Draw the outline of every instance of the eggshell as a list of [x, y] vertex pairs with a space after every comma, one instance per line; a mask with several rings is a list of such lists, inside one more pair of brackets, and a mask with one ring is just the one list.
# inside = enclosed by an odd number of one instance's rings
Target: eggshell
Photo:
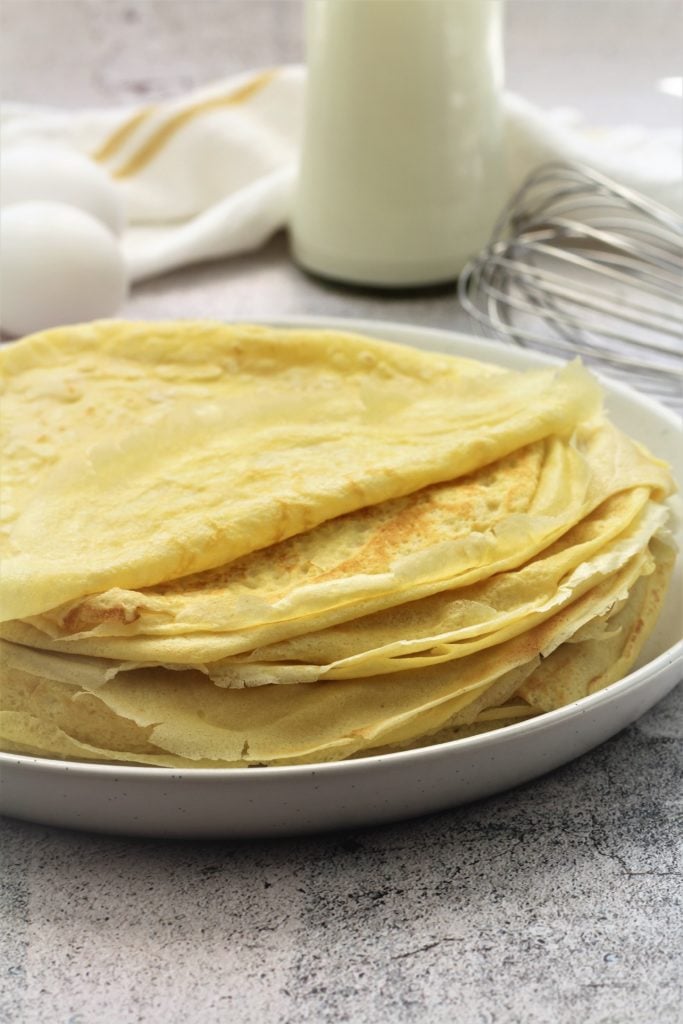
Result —
[[111, 316], [118, 312], [127, 295], [127, 274], [121, 249], [115, 237], [102, 223], [81, 210], [61, 203], [34, 201], [7, 206], [0, 214], [0, 323], [4, 332], [13, 335], [20, 335], [54, 326]]
[[62, 202], [83, 210], [98, 219], [116, 234], [120, 234], [124, 225], [123, 203], [116, 184], [102, 167], [86, 156], [74, 150], [46, 145], [21, 145], [8, 150], [0, 160], [0, 206], [4, 207], [20, 202], [35, 200]]

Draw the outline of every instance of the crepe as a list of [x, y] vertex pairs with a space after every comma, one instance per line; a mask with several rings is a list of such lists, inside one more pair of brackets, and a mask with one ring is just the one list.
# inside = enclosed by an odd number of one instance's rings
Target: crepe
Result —
[[186, 323], [145, 325], [104, 323], [45, 332], [2, 351], [4, 480], [3, 571], [0, 587], [0, 619], [7, 620], [37, 615], [70, 600], [114, 587], [138, 589], [221, 565], [354, 510], [376, 504], [473, 471], [539, 439], [571, 433], [576, 423], [598, 411], [600, 389], [580, 365], [518, 373], [339, 333]]
[[551, 711], [597, 692], [626, 675], [634, 664], [657, 618], [665, 597], [670, 573], [676, 554], [671, 546], [659, 545], [657, 569], [649, 578], [641, 578], [635, 585], [630, 595], [605, 622], [603, 629], [584, 629], [542, 663], [516, 692], [536, 712]]
[[[390, 609], [254, 650], [246, 655], [203, 663], [197, 666], [220, 686], [247, 686], [362, 677], [419, 668], [460, 657], [510, 638], [554, 614], [638, 555], [667, 520], [668, 510], [661, 504], [648, 500], [649, 489], [637, 488], [612, 497], [552, 545], [518, 569], [500, 572], [482, 581], [395, 606]], [[145, 664], [129, 658], [125, 661], [107, 660], [107, 677]], [[163, 661], [155, 663], [180, 670], [184, 664]], [[25, 638], [25, 632], [15, 629], [13, 633]]]
[[421, 668], [464, 656], [520, 634], [559, 611], [638, 555], [667, 520], [667, 509], [650, 501], [621, 532], [618, 528], [642, 495], [638, 492], [617, 496], [537, 557], [517, 570], [499, 573], [479, 583], [444, 592], [340, 625], [256, 650], [245, 657], [209, 663], [202, 668], [219, 685], [258, 685], [282, 682], [307, 682], [323, 679], [339, 679]]
[[673, 553], [664, 543], [672, 479], [667, 466], [614, 427], [602, 412], [598, 385], [579, 365], [521, 373], [345, 334], [192, 323], [148, 325], [111, 322], [45, 332], [0, 352], [4, 380], [0, 624], [0, 739], [4, 750], [43, 756], [168, 767], [242, 767], [312, 763], [391, 752], [506, 727], [608, 684], [631, 667], [662, 602]]
[[[378, 678], [235, 690], [220, 689], [196, 671], [135, 670], [106, 681], [97, 678], [97, 666], [83, 659], [81, 682], [74, 681], [68, 656], [32, 651], [4, 642], [2, 655], [5, 670], [0, 727], [6, 749], [66, 757], [84, 755], [84, 744], [93, 758], [150, 763], [173, 764], [178, 757], [198, 765], [233, 766], [304, 763], [329, 760], [413, 744], [451, 728], [471, 724], [486, 707], [502, 705], [518, 691], [533, 693], [534, 672], [575, 636], [578, 644], [601, 644], [594, 636], [581, 640], [579, 631], [617, 609], [621, 615], [616, 653], [621, 668], [637, 654], [638, 646], [660, 603], [671, 562], [671, 551], [655, 541], [654, 546], [557, 614], [515, 638], [452, 663]], [[584, 689], [594, 679], [594, 653], [575, 662]]]
[[[529, 445], [473, 474], [341, 517], [281, 543], [216, 569], [139, 591], [112, 590], [69, 603], [23, 622], [0, 625], [0, 633], [8, 639], [50, 649], [154, 663], [205, 664], [304, 634], [311, 635], [335, 623], [354, 622], [375, 612], [447, 590], [461, 588], [523, 564], [591, 516], [610, 494], [614, 500], [601, 520], [597, 543], [606, 543], [651, 495], [663, 496], [672, 488], [668, 470], [603, 419], [595, 418], [578, 426], [568, 440], [555, 437]], [[302, 660], [297, 652], [280, 656]]]
[[[673, 548], [659, 544], [656, 568], [651, 575], [639, 577], [627, 598], [616, 602], [606, 614], [595, 617], [540, 662], [521, 684], [510, 700], [496, 706], [484, 708], [466, 725], [456, 721], [437, 733], [421, 739], [420, 746], [427, 746], [467, 738], [521, 723], [601, 691], [627, 674], [638, 658], [647, 635], [658, 615], [663, 602], [674, 558]], [[364, 753], [388, 753], [411, 748], [409, 744]]]

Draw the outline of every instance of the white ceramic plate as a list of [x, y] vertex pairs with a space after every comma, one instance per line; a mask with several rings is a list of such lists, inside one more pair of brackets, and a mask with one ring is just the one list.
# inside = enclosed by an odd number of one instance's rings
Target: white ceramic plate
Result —
[[[541, 717], [500, 731], [419, 750], [335, 764], [254, 769], [188, 770], [101, 766], [0, 754], [2, 774], [1, 813], [45, 824], [123, 834], [188, 837], [251, 837], [290, 834], [378, 823], [429, 813], [494, 794], [530, 780], [581, 755], [626, 727], [675, 687], [683, 675], [683, 644], [680, 614], [681, 567], [680, 559], [666, 606], [636, 670], [603, 691]], [[277, 322], [281, 325], [331, 326], [358, 331], [421, 348], [464, 355], [514, 368], [548, 365], [552, 359], [521, 349], [441, 331], [370, 321], [301, 319]], [[674, 414], [620, 385], [606, 384], [609, 412], [616, 423], [674, 465], [677, 478], [682, 481], [683, 433]]]

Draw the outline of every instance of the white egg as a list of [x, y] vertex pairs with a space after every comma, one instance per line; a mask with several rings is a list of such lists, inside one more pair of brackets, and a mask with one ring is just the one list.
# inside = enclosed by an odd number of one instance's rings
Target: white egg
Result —
[[29, 200], [40, 200], [62, 202], [81, 209], [98, 219], [116, 234], [120, 234], [124, 225], [123, 203], [116, 184], [102, 167], [86, 156], [74, 150], [46, 145], [19, 145], [5, 152], [0, 160], [0, 206], [4, 207]]
[[20, 335], [55, 326], [111, 316], [119, 311], [127, 295], [127, 276], [121, 248], [112, 233], [97, 220], [81, 210], [61, 203], [35, 201], [15, 204], [0, 211], [0, 321], [3, 331], [11, 335]]

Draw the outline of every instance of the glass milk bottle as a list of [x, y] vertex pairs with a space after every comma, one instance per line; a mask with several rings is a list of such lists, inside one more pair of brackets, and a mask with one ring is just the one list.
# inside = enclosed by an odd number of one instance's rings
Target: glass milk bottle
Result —
[[503, 203], [501, 98], [502, 80], [502, 0], [308, 0], [308, 81], [304, 140], [292, 221], [293, 256], [306, 269], [329, 278], [363, 285], [398, 288], [428, 285], [454, 279], [467, 261], [487, 240]]

